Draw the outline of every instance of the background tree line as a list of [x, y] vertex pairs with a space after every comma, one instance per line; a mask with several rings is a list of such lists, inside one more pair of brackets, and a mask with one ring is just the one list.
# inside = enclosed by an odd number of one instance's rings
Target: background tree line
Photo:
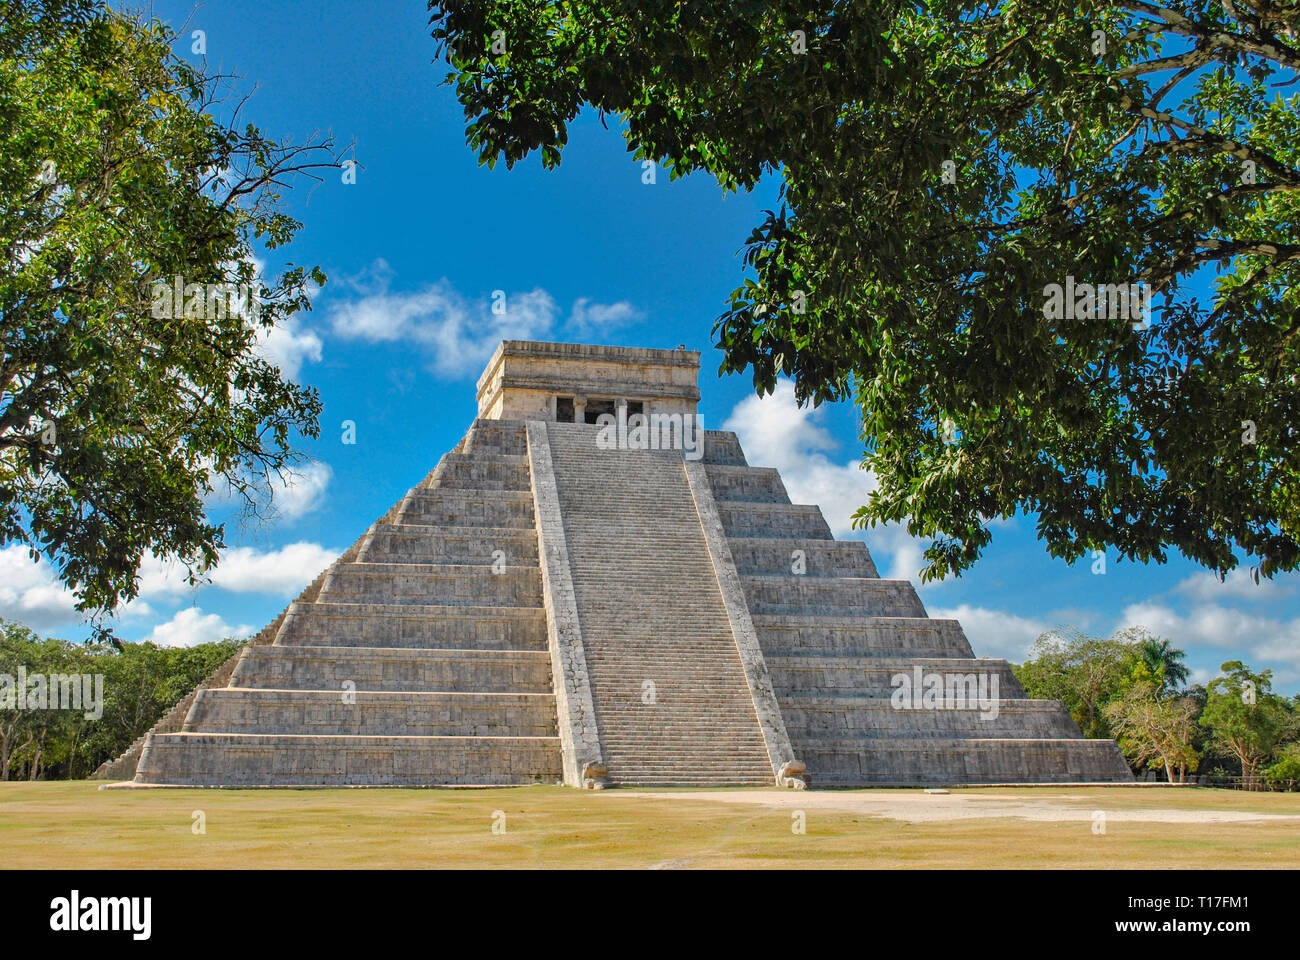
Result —
[[87, 719], [83, 710], [21, 710], [0, 708], [0, 779], [79, 779], [87, 777], [102, 763], [118, 756], [240, 647], [239, 641], [227, 640], [184, 648], [163, 648], [147, 642], [121, 644], [109, 635], [99, 633], [82, 643], [42, 637], [21, 623], [0, 620], [0, 674], [16, 675], [19, 664], [30, 674], [103, 674], [103, 714], [99, 720]]
[[1240, 661], [1227, 661], [1209, 685], [1185, 685], [1190, 675], [1184, 661], [1185, 653], [1140, 627], [1132, 627], [1105, 639], [1072, 630], [1050, 631], [1037, 637], [1026, 663], [1011, 666], [1029, 698], [1061, 699], [1087, 738], [1115, 738], [1134, 771], [1160, 770], [1169, 781], [1184, 782], [1188, 773], [1205, 772], [1215, 783], [1238, 784], [1247, 789], [1300, 789], [1300, 695], [1289, 699], [1273, 692], [1271, 670], [1256, 672]]
[[[1272, 691], [1270, 670], [1256, 672], [1239, 661], [1227, 661], [1209, 685], [1189, 685], [1184, 652], [1137, 626], [1103, 638], [1068, 629], [1044, 633], [1036, 640], [1025, 663], [1011, 667], [1029, 697], [1062, 700], [1086, 738], [1114, 738], [1135, 771], [1160, 770], [1171, 781], [1184, 781], [1188, 774], [1205, 773], [1213, 783], [1255, 789], [1300, 790], [1300, 696], [1287, 698]], [[104, 761], [114, 759], [240, 647], [233, 639], [185, 648], [164, 648], [147, 642], [122, 644], [105, 632], [80, 643], [42, 637], [21, 623], [0, 620], [0, 674], [16, 675], [19, 664], [30, 674], [104, 674], [103, 716], [98, 721], [85, 718], [84, 711], [0, 709], [0, 779], [85, 779]]]

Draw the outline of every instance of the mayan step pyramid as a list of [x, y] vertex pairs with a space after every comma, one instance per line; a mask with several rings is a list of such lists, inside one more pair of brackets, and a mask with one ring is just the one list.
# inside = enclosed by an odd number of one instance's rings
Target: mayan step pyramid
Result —
[[[406, 785], [732, 785], [841, 786], [1128, 781], [1131, 773], [1113, 741], [1085, 740], [1060, 702], [1027, 699], [1004, 660], [976, 659], [957, 621], [929, 619], [909, 581], [881, 579], [863, 542], [835, 541], [817, 505], [792, 504], [777, 470], [748, 465], [735, 434], [700, 429], [697, 352], [504, 341], [478, 383], [479, 415], [461, 442], [273, 623], [100, 776], [149, 784], [232, 786]], [[926, 702], [919, 689], [929, 681], [962, 684]], [[900, 701], [895, 693], [915, 678], [918, 696]], [[979, 703], [959, 693], [984, 690]]]

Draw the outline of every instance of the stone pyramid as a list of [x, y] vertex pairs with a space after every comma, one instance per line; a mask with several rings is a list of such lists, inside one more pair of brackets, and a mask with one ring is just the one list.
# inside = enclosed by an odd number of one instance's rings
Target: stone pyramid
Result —
[[[834, 540], [818, 506], [791, 503], [777, 470], [748, 465], [735, 434], [699, 429], [697, 352], [504, 341], [478, 383], [479, 416], [456, 448], [235, 658], [98, 775], [137, 783], [226, 786], [499, 785], [562, 781], [573, 786], [766, 784], [831, 786], [1128, 781], [1131, 773], [1113, 741], [1085, 740], [1060, 702], [1027, 699], [1003, 660], [976, 659], [957, 621], [929, 619], [909, 581], [881, 580], [863, 542]], [[947, 694], [926, 701], [919, 692], [934, 677]], [[898, 691], [915, 680], [917, 697], [900, 699]], [[961, 690], [985, 692], [977, 704]]]

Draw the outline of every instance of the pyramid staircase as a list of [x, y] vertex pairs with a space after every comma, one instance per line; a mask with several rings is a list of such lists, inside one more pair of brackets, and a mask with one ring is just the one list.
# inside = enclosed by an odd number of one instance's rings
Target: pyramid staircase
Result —
[[596, 446], [597, 427], [573, 424], [546, 425], [567, 538], [578, 617], [583, 626], [586, 660], [601, 747], [612, 785], [672, 784], [677, 785], [772, 784], [773, 772], [679, 451], [603, 450]]

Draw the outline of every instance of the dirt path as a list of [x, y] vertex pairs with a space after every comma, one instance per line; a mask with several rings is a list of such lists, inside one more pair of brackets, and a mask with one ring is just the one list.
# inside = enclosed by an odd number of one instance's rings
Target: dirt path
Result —
[[662, 792], [611, 791], [611, 796], [657, 799], [675, 799], [808, 810], [830, 810], [916, 823], [924, 823], [972, 819], [1009, 818], [1046, 822], [1089, 821], [1096, 810], [1103, 810], [1108, 820], [1117, 822], [1188, 823], [1240, 823], [1290, 820], [1300, 823], [1300, 813], [1293, 815], [1224, 810], [1202, 810], [1153, 807], [1134, 809], [1106, 805], [1104, 797], [1090, 796], [1010, 797], [970, 792], [947, 794], [866, 792], [796, 792], [772, 790]]

